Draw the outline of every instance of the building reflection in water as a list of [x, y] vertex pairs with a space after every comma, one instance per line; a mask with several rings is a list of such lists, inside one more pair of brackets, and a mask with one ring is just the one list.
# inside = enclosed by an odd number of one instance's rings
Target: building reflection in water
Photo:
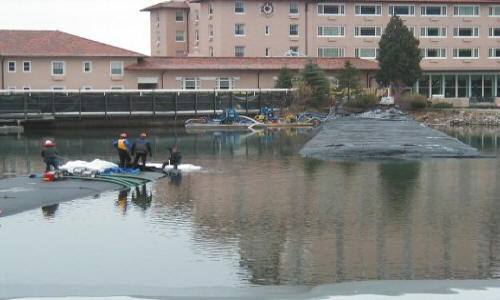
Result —
[[[500, 205], [498, 198], [500, 191], [497, 175], [500, 165], [495, 160], [466, 160], [444, 159], [415, 162], [365, 162], [337, 163], [306, 160], [296, 156], [307, 137], [272, 133], [248, 136], [231, 134], [215, 136], [211, 133], [177, 137], [183, 151], [184, 160], [203, 166], [204, 172], [185, 175], [179, 183], [166, 178], [153, 182], [154, 198], [140, 190], [132, 199], [132, 203], [143, 210], [149, 209], [154, 221], [174, 227], [189, 224], [192, 228], [194, 247], [219, 254], [224, 249], [239, 255], [239, 265], [247, 281], [257, 284], [318, 284], [349, 280], [390, 279], [430, 279], [453, 278], [457, 279], [498, 277], [500, 272]], [[11, 145], [2, 147], [12, 147], [9, 159], [2, 157], [3, 171], [22, 173], [29, 164], [30, 168], [42, 168], [38, 145], [30, 140], [25, 153]], [[109, 157], [114, 159], [115, 153], [107, 139], [85, 140], [80, 144], [58, 138], [58, 143], [64, 151], [100, 157], [95, 149], [109, 147]], [[162, 159], [168, 155], [160, 146], [173, 144], [172, 136], [162, 136], [154, 139], [159, 155]], [[127, 212], [127, 192], [120, 194], [116, 203], [122, 212]], [[484, 145], [497, 145], [485, 136]]]
[[221, 160], [213, 162], [212, 168], [225, 170], [221, 173], [188, 175], [179, 187], [166, 186], [162, 205], [154, 208], [154, 214], [174, 215], [181, 211], [194, 222], [195, 232], [193, 239], [199, 246], [205, 248], [211, 245], [216, 252], [224, 245], [237, 245], [241, 267], [247, 271], [249, 282], [257, 284], [318, 284], [349, 280], [396, 279], [489, 278], [498, 274], [499, 239], [498, 228], [498, 215], [496, 167], [486, 160], [432, 160], [421, 162], [395, 162], [323, 163], [313, 166], [301, 158], [291, 158], [288, 164], [265, 157], [255, 160], [238, 160], [238, 164], [226, 164]]
[[140, 186], [136, 186], [132, 193], [132, 197], [131, 201], [134, 205], [138, 207], [144, 211], [148, 210], [150, 208], [153, 196], [152, 197], [152, 192], [148, 190], [148, 185], [144, 184]]

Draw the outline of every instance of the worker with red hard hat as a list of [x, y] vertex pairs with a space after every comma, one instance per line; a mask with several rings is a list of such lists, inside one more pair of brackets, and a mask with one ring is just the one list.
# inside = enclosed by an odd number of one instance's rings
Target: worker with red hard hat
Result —
[[54, 141], [48, 139], [47, 138], [42, 145], [42, 149], [41, 154], [46, 165], [46, 172], [50, 172], [52, 167], [55, 170], [59, 170], [58, 166], [57, 157], [58, 153], [56, 149], [56, 145]]
[[133, 162], [132, 165], [135, 168], [139, 167], [138, 166], [139, 159], [141, 159], [142, 164], [141, 169], [144, 170], [146, 166], [146, 162], [147, 154], [149, 153], [150, 158], [152, 155], [151, 146], [147, 138], [147, 133], [143, 132], [144, 133], [141, 133], [139, 137], [133, 144], [131, 150], [132, 155], [136, 154]]
[[118, 153], [120, 162], [119, 163], [119, 167], [121, 168], [125, 168], [129, 167], [131, 159], [129, 153], [131, 146], [130, 142], [126, 139], [128, 138], [128, 133], [121, 133], [119, 139], [114, 141], [113, 144], [115, 148], [117, 148]]

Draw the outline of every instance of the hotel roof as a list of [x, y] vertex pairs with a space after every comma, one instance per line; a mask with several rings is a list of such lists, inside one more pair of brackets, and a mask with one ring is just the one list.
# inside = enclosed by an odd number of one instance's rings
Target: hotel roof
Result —
[[176, 0], [178, 1], [168, 1], [156, 4], [157, 5], [150, 6], [141, 10], [142, 11], [149, 11], [166, 8], [188, 9], [189, 9], [189, 6], [186, 1], [182, 1]]
[[[308, 59], [303, 57], [242, 57], [146, 57], [138, 63], [127, 67], [127, 70], [278, 70], [286, 66], [288, 69], [302, 69]], [[343, 68], [346, 61], [350, 61], [355, 68], [363, 70], [374, 70], [378, 69], [378, 63], [375, 61], [356, 58], [311, 58], [321, 68], [325, 70], [337, 70]]]
[[72, 57], [76, 56], [83, 57], [141, 57], [145, 55], [91, 40], [63, 32], [50, 30], [0, 30], [0, 56], [22, 56], [63, 57]]

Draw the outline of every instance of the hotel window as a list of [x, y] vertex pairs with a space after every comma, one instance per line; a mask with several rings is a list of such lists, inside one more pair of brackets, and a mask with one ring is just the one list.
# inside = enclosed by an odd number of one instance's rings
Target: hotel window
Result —
[[457, 78], [457, 97], [464, 98], [462, 97], [467, 97], [469, 93], [469, 76], [467, 75], [458, 75]]
[[211, 24], [208, 25], [208, 31], [209, 37], [211, 40], [214, 36], [214, 32], [213, 25]]
[[322, 47], [324, 48], [318, 48], [318, 57], [331, 58], [337, 58], [344, 57], [344, 48], [326, 47]]
[[425, 5], [427, 6], [421, 6], [421, 15], [424, 16], [446, 16], [447, 14], [447, 7], [445, 6], [429, 5]]
[[199, 31], [197, 30], [195, 30], [195, 41], [198, 42], [199, 42]]
[[381, 27], [372, 26], [369, 26], [365, 27], [355, 27], [355, 36], [358, 37], [376, 37], [381, 36], [381, 31], [382, 31]]
[[377, 48], [355, 48], [355, 57], [359, 58], [370, 59], [375, 59], [377, 58], [379, 53], [379, 49]]
[[176, 36], [175, 38], [176, 42], [184, 42], [184, 31], [176, 31]]
[[31, 72], [32, 68], [32, 62], [30, 61], [23, 61], [23, 72]]
[[478, 37], [479, 35], [479, 28], [477, 27], [455, 27], [454, 30], [454, 37]]
[[184, 20], [184, 11], [180, 10], [177, 10], [175, 13], [176, 18], [176, 22], [183, 22]]
[[358, 15], [381, 15], [381, 5], [369, 4], [363, 4], [361, 5], [355, 5], [355, 14]]
[[88, 86], [83, 86], [82, 89], [85, 90], [92, 90], [92, 86], [90, 86], [86, 85]]
[[111, 86], [111, 90], [122, 90], [125, 88], [122, 86]]
[[489, 30], [489, 37], [500, 37], [500, 27], [495, 27], [497, 28], [490, 27]]
[[195, 11], [195, 21], [198, 22], [199, 20], [199, 11], [197, 8]]
[[209, 56], [211, 57], [215, 56], [214, 55], [213, 47], [211, 45], [209, 48]]
[[265, 48], [265, 55], [266, 57], [270, 57], [271, 55], [271, 49], [269, 48]]
[[454, 48], [453, 51], [453, 57], [456, 58], [478, 58], [479, 56], [479, 49], [477, 48]]
[[435, 37], [433, 38], [440, 37], [438, 38], [446, 37], [447, 35], [447, 28], [445, 27], [421, 27], [421, 37]]
[[111, 61], [110, 63], [111, 75], [116, 76], [123, 76], [123, 62], [121, 61]]
[[200, 78], [196, 77], [186, 77], [182, 78], [182, 89], [189, 90], [195, 90], [200, 88]]
[[235, 46], [235, 56], [238, 57], [244, 57], [245, 55], [245, 47], [243, 46]]
[[65, 62], [61, 61], [53, 61], [52, 64], [52, 75], [65, 75]]
[[496, 17], [500, 17], [500, 6], [490, 6], [489, 9], [489, 16]]
[[214, 11], [213, 4], [214, 3], [210, 2], [208, 4], [208, 13], [209, 15], [213, 15]]
[[221, 77], [217, 78], [217, 89], [233, 89], [234, 87], [234, 83], [233, 78], [229, 77]]
[[344, 5], [342, 4], [318, 4], [318, 15], [344, 15]]
[[86, 73], [91, 73], [92, 71], [92, 63], [89, 61], [84, 61], [83, 64], [83, 72]]
[[318, 28], [317, 33], [318, 37], [343, 37], [345, 33], [345, 30], [343, 26], [318, 26]]
[[31, 87], [29, 86], [23, 86], [23, 88], [21, 89], [26, 90], [31, 90]]
[[457, 5], [455, 6], [454, 7], [454, 16], [478, 16], [479, 14], [479, 6], [469, 5]]
[[489, 51], [489, 57], [492, 58], [500, 58], [500, 48], [490, 48]]
[[66, 90], [66, 87], [64, 86], [54, 86], [53, 85], [52, 90]]
[[413, 5], [389, 5], [389, 15], [406, 16], [414, 16], [415, 14], [415, 6]]
[[298, 2], [290, 2], [289, 10], [289, 14], [294, 15], [300, 14], [299, 13], [299, 6]]
[[266, 25], [265, 28], [265, 35], [270, 35], [271, 31], [271, 29], [269, 25]]
[[299, 47], [295, 46], [290, 46], [286, 56], [299, 56]]
[[445, 75], [444, 82], [445, 90], [444, 94], [445, 98], [455, 98], [456, 96], [456, 76], [454, 75]]
[[234, 11], [235, 13], [240, 14], [244, 14], [245, 12], [245, 4], [243, 0], [236, 0], [235, 2]]
[[16, 72], [16, 61], [8, 61], [8, 72]]
[[446, 49], [444, 48], [424, 48], [426, 49], [422, 49], [422, 57], [428, 59], [446, 58]]
[[235, 35], [238, 36], [244, 36], [245, 34], [245, 25], [243, 24], [235, 24]]
[[297, 24], [290, 24], [289, 29], [289, 35], [292, 36], [298, 36], [299, 34], [299, 25]]

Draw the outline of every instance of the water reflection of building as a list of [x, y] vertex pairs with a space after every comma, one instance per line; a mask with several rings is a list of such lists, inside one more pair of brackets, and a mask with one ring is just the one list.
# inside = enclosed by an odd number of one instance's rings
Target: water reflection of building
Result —
[[[264, 284], [287, 283], [322, 283], [345, 280], [373, 279], [486, 278], [498, 273], [499, 238], [498, 204], [494, 201], [498, 191], [496, 184], [496, 167], [488, 160], [456, 160], [403, 163], [383, 163], [341, 164], [321, 163], [312, 170], [297, 157], [285, 162], [267, 156], [257, 160], [239, 160], [237, 165], [224, 166], [226, 172], [208, 176], [200, 174], [191, 176], [189, 188], [189, 204], [196, 228], [196, 241], [238, 241], [241, 266], [250, 271], [250, 282]], [[288, 168], [288, 172], [272, 172], [274, 168]]]

